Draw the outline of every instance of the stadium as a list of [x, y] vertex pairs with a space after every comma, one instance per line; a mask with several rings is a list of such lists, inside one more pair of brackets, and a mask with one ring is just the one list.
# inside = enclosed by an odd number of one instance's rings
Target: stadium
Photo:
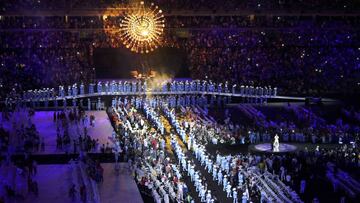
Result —
[[354, 0], [163, 0], [1, 0], [0, 6], [0, 203], [65, 203], [69, 202], [96, 203], [128, 202], [135, 203], [277, 203], [360, 202], [360, 1]]

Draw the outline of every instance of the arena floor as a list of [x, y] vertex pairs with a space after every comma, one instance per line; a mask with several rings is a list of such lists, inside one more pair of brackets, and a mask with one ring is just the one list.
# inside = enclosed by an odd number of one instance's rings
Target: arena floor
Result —
[[[5, 202], [16, 203], [20, 202], [27, 203], [57, 203], [72, 202], [68, 197], [68, 192], [71, 181], [69, 173], [69, 165], [60, 164], [62, 165], [38, 165], [38, 172], [34, 179], [38, 182], [39, 194], [38, 198], [32, 194], [27, 195], [26, 199], [12, 199]], [[137, 186], [133, 178], [127, 169], [127, 163], [120, 163], [120, 171], [117, 173], [114, 169], [114, 163], [103, 163], [102, 166], [104, 170], [104, 181], [98, 185], [100, 201], [105, 203], [109, 202], [128, 203], [142, 203], [143, 201]], [[81, 202], [76, 200], [73, 202]], [[0, 192], [4, 192], [1, 189]]]
[[[36, 112], [33, 118], [33, 123], [35, 124], [38, 131], [41, 137], [44, 137], [45, 145], [45, 150], [41, 152], [36, 152], [33, 154], [58, 154], [64, 153], [64, 151], [60, 151], [56, 149], [56, 125], [54, 121], [53, 122], [53, 117], [54, 111], [36, 111]], [[87, 116], [94, 115], [95, 117], [95, 126], [88, 129], [88, 132], [91, 138], [100, 140], [99, 141], [100, 146], [109, 142], [109, 136], [111, 136], [113, 129], [110, 122], [106, 112], [104, 111], [86, 111]], [[78, 129], [71, 125], [70, 129], [70, 133], [74, 133], [77, 135]], [[72, 151], [72, 149], [69, 150]]]

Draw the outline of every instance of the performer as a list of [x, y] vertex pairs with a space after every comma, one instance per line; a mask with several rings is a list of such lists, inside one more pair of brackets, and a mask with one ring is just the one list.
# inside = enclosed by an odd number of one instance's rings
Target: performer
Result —
[[274, 138], [273, 147], [273, 152], [279, 152], [279, 144], [280, 146], [279, 141], [279, 136], [276, 134]]

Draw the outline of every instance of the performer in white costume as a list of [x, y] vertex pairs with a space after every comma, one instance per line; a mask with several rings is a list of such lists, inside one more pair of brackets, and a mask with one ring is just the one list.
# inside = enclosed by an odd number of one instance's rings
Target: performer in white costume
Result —
[[274, 138], [273, 147], [273, 152], [279, 152], [279, 144], [280, 146], [279, 141], [279, 136], [276, 134]]

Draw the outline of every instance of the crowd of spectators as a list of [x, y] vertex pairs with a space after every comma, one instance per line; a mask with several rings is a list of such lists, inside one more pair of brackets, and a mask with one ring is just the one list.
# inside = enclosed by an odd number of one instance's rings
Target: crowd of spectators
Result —
[[[298, 142], [318, 144], [326, 144], [330, 143], [335, 144], [342, 143], [351, 144], [359, 141], [360, 127], [359, 123], [351, 123], [342, 119], [341, 115], [337, 115], [336, 122], [328, 122], [323, 118], [317, 115], [309, 109], [301, 106], [283, 107], [283, 110], [275, 109], [266, 114], [276, 111], [284, 118], [280, 119], [269, 118], [262, 113], [266, 110], [259, 111], [255, 111], [253, 105], [240, 105], [240, 107], [224, 110], [228, 112], [234, 112], [231, 114], [219, 115], [219, 113], [215, 114], [211, 111], [210, 115], [198, 113], [196, 115], [195, 112], [201, 112], [194, 108], [179, 114], [183, 117], [189, 117], [186, 122], [201, 124], [202, 128], [200, 128], [198, 134], [203, 136], [208, 142], [239, 144], [252, 144], [272, 141], [271, 135], [279, 134], [281, 142]], [[254, 115], [246, 120], [238, 120], [242, 117], [248, 117], [246, 111]], [[267, 109], [275, 108], [270, 106]], [[218, 111], [224, 111], [221, 109]], [[215, 139], [218, 141], [213, 141]]]
[[[358, 169], [359, 165], [358, 149], [344, 145], [345, 146], [334, 149], [325, 149], [300, 151], [296, 153], [284, 155], [270, 155], [238, 154], [230, 158], [238, 164], [233, 167], [230, 177], [237, 181], [238, 179], [235, 172], [240, 170], [243, 168], [247, 168], [254, 166], [258, 167], [265, 177], [267, 173], [276, 174], [279, 179], [298, 193], [304, 202], [331, 199], [353, 201], [357, 197], [350, 194], [357, 194], [358, 190], [356, 188], [358, 183], [352, 184], [346, 184], [346, 179], [352, 180], [359, 175], [356, 171]], [[332, 193], [330, 197], [328, 192], [325, 188], [331, 189]], [[334, 167], [332, 172], [330, 172], [330, 166]], [[331, 176], [328, 174], [334, 172], [335, 176]], [[353, 176], [348, 176], [350, 172]], [[317, 187], [318, 185], [322, 185], [322, 187]], [[347, 175], [339, 175], [343, 173]]]
[[[359, 190], [357, 189], [359, 182], [355, 180], [359, 176], [358, 170], [360, 162], [358, 143], [358, 134], [357, 141], [342, 143], [335, 148], [320, 148], [318, 147], [310, 149], [306, 148], [295, 153], [283, 155], [270, 154], [266, 155], [260, 155], [251, 153], [247, 154], [242, 153], [234, 155], [229, 155], [221, 156], [220, 151], [215, 152], [209, 148], [210, 153], [209, 157], [214, 161], [206, 164], [205, 169], [214, 163], [214, 169], [218, 167], [224, 171], [233, 186], [243, 183], [243, 177], [249, 185], [254, 181], [255, 176], [249, 172], [252, 167], [256, 167], [260, 171], [261, 177], [268, 177], [267, 173], [278, 175], [274, 178], [265, 179], [274, 181], [278, 178], [298, 193], [303, 201], [315, 201], [335, 198], [340, 201], [352, 201], [358, 198]], [[191, 143], [203, 144], [208, 146], [209, 140], [220, 139], [226, 139], [226, 136], [233, 136], [227, 134], [227, 129], [222, 126], [215, 123], [203, 122], [207, 119], [202, 115], [201, 110], [195, 111], [186, 110], [182, 107], [169, 110], [164, 110], [164, 113], [170, 115], [174, 127], [182, 129], [186, 132], [189, 137], [183, 139], [189, 143], [188, 148]], [[325, 188], [329, 188], [333, 191], [332, 195], [329, 197]], [[195, 154], [204, 149], [202, 147], [193, 149]], [[270, 132], [269, 138], [277, 132]], [[271, 142], [271, 140], [261, 140], [261, 142]], [[223, 146], [220, 150], [224, 152], [226, 147]], [[268, 125], [265, 130], [272, 130]], [[271, 181], [267, 185], [271, 188]], [[249, 187], [249, 191], [256, 189]], [[333, 137], [342, 137], [338, 134]], [[318, 188], [317, 185], [322, 185], [322, 188]], [[242, 132], [247, 136], [248, 132]], [[280, 181], [277, 187], [281, 187]], [[312, 132], [313, 135], [319, 132]], [[205, 163], [208, 156], [205, 156]], [[178, 118], [178, 122], [173, 121]], [[216, 155], [216, 165], [214, 160]], [[262, 185], [257, 181], [258, 185]], [[310, 129], [310, 126], [305, 129]], [[281, 190], [286, 192], [286, 189]], [[180, 135], [182, 134], [180, 129]]]
[[93, 71], [89, 64], [88, 49], [82, 45], [79, 39], [79, 35], [68, 32], [57, 32], [47, 33], [37, 32], [31, 33], [23, 32], [2, 32], [1, 35], [2, 46], [0, 47], [5, 51], [0, 54], [1, 61], [1, 76], [0, 83], [2, 92], [9, 92], [13, 89], [20, 90], [31, 89], [35, 89], [46, 86], [56, 86], [60, 84], [68, 84], [74, 81], [80, 81], [89, 82], [90, 78], [93, 78]]
[[[173, 139], [174, 134], [184, 141], [184, 148], [188, 148], [202, 164], [192, 161], [187, 162], [206, 169], [200, 171], [205, 174], [209, 172], [220, 185], [224, 184], [224, 190], [228, 193], [225, 186], [236, 187], [241, 197], [256, 200], [269, 197], [264, 195], [269, 189], [274, 190], [276, 195], [282, 193], [289, 198], [297, 198], [296, 194], [289, 192], [289, 187], [297, 193], [303, 201], [311, 201], [315, 202], [328, 200], [347, 201], [352, 201], [358, 198], [359, 191], [358, 187], [359, 183], [356, 179], [359, 174], [358, 169], [360, 165], [358, 141], [339, 143], [338, 147], [321, 148], [326, 145], [310, 146], [291, 154], [269, 154], [237, 153], [230, 155], [221, 155], [225, 152], [216, 152], [205, 146], [209, 146], [213, 139], [226, 139], [233, 136], [229, 130], [237, 127], [231, 127], [230, 121], [224, 121], [225, 125], [205, 122], [211, 120], [204, 115], [205, 110], [192, 106], [192, 110], [188, 107], [180, 105], [173, 109], [168, 107], [166, 98], [159, 102], [152, 103], [153, 109], [150, 113], [146, 113], [146, 118], [152, 122], [143, 121], [138, 123], [146, 123], [155, 126], [161, 126], [168, 128], [167, 123], [161, 115], [166, 115], [175, 131], [166, 132], [164, 137], [171, 137], [171, 148], [176, 150], [177, 139]], [[322, 124], [313, 125], [312, 122], [319, 119], [312, 119], [317, 116], [307, 108], [297, 112], [302, 115], [289, 118], [289, 123], [297, 123], [293, 119], [305, 117], [309, 120], [303, 129], [310, 131], [311, 135], [307, 136], [306, 142], [312, 142], [312, 135], [320, 137], [330, 132], [311, 131], [311, 127], [319, 125], [322, 129], [330, 126]], [[138, 126], [136, 119], [131, 116], [137, 112], [127, 107], [130, 117], [126, 119], [123, 115], [123, 121], [118, 121], [115, 109], [111, 111], [110, 118], [115, 122], [115, 126], [125, 126], [131, 130], [131, 126]], [[276, 133], [281, 133], [278, 128], [273, 131], [272, 126], [264, 126], [270, 139], [266, 140], [261, 139], [255, 142], [271, 142], [271, 137]], [[155, 140], [149, 141], [145, 138], [143, 144], [146, 146], [150, 144], [154, 147], [164, 148], [164, 142]], [[144, 185], [152, 185], [155, 181], [148, 178], [140, 182]], [[286, 133], [291, 133], [284, 125], [281, 136], [283, 140]], [[214, 186], [210, 186], [212, 181], [207, 178], [206, 182], [212, 192]], [[239, 134], [248, 135], [247, 129], [240, 129]], [[119, 135], [129, 136], [122, 127]], [[289, 136], [291, 141], [300, 142], [292, 138], [299, 136], [294, 134]], [[210, 171], [219, 169], [221, 176]], [[129, 146], [127, 141], [123, 141], [124, 147]], [[335, 134], [336, 140], [343, 135]], [[331, 195], [327, 194], [330, 189], [332, 191]], [[227, 120], [230, 120], [230, 116], [226, 115]], [[224, 175], [228, 177], [221, 181]], [[118, 116], [125, 114], [119, 112]], [[123, 108], [121, 103], [119, 108]], [[159, 104], [162, 108], [157, 108]], [[346, 115], [350, 115], [343, 110]], [[317, 140], [314, 144], [318, 144]]]
[[[318, 27], [322, 29], [340, 29], [338, 28], [350, 29], [359, 24], [360, 20], [359, 16], [333, 16], [329, 15], [319, 16], [304, 16], [280, 14], [276, 15], [270, 15], [217, 15], [211, 16], [207, 15], [201, 16], [167, 16], [165, 22], [166, 28], [174, 29], [179, 28], [205, 29], [208, 28], [230, 28], [234, 29], [243, 28], [299, 28], [314, 28]], [[86, 30], [108, 28], [118, 28], [123, 17], [114, 13], [109, 13], [102, 16], [96, 16], [92, 15], [86, 16], [24, 16], [20, 15], [12, 16], [2, 16], [0, 19], [0, 27], [3, 29], [28, 30], [36, 30], [47, 29], [51, 30], [62, 29], [82, 29]]]
[[[167, 27], [172, 28], [167, 30], [164, 39], [164, 46], [180, 47], [186, 50], [188, 54], [188, 63], [192, 78], [201, 79], [208, 79], [218, 82], [226, 81], [252, 85], [270, 85], [279, 87], [286, 94], [318, 95], [331, 92], [355, 92], [360, 88], [359, 74], [360, 50], [359, 33], [355, 28], [359, 23], [359, 17], [317, 17], [313, 19], [304, 17], [274, 16], [270, 18], [258, 16], [253, 18], [241, 16], [225, 17], [169, 17]], [[53, 87], [82, 82], [86, 83], [95, 81], [95, 74], [93, 52], [98, 48], [114, 48], [122, 46], [121, 42], [117, 35], [109, 37], [101, 28], [113, 28], [114, 22], [119, 22], [119, 18], [108, 18], [89, 16], [91, 17], [1, 17], [0, 26], [4, 29], [0, 35], [2, 53], [0, 53], [1, 65], [0, 91], [2, 96], [14, 89], [19, 90], [34, 89], [46, 86]], [[173, 28], [187, 28], [180, 32]]]
[[190, 203], [193, 199], [188, 192], [188, 187], [184, 180], [184, 176], [179, 165], [174, 158], [172, 150], [166, 146], [166, 138], [156, 124], [156, 121], [152, 122], [148, 115], [148, 119], [140, 113], [141, 109], [135, 109], [130, 103], [126, 104], [121, 101], [114, 107], [108, 109], [108, 113], [116, 132], [113, 136], [115, 142], [117, 142], [121, 152], [125, 155], [125, 160], [129, 160], [130, 165], [136, 180], [142, 193], [145, 193], [153, 197], [156, 202], [163, 200], [165, 202], [176, 202], [181, 201]]
[[[346, 47], [347, 42], [339, 43], [342, 46], [334, 46], [333, 44], [342, 40], [340, 36], [333, 33], [334, 37], [328, 41], [323, 41], [326, 37], [320, 37], [325, 35], [315, 33], [309, 36], [304, 33], [298, 32], [281, 33], [271, 32], [232, 32], [214, 31], [212, 32], [193, 32], [189, 40], [186, 41], [185, 49], [188, 51], [190, 60], [190, 69], [193, 77], [199, 77], [202, 79], [210, 79], [215, 81], [228, 80], [232, 82], [253, 83], [257, 85], [271, 85], [276, 86], [296, 94], [304, 94], [306, 91], [315, 93], [327, 91], [346, 91], [346, 86], [357, 87], [358, 80], [359, 59], [357, 56], [360, 50], [354, 46]], [[343, 39], [349, 39], [352, 37], [348, 35]], [[331, 34], [326, 36], [331, 38]]]
[[[317, 0], [313, 1], [309, 0], [274, 0], [270, 1], [262, 0], [254, 0], [244, 1], [228, 0], [224, 1], [218, 0], [204, 0], [200, 1], [182, 0], [155, 0], [152, 2], [169, 11], [176, 10], [192, 10], [196, 11], [201, 10], [222, 11], [235, 10], [251, 10], [262, 11], [286, 9], [286, 10], [307, 11], [339, 10], [348, 11], [358, 10], [359, 3], [355, 0], [345, 1]], [[53, 0], [37, 1], [17, 0], [16, 3], [8, 0], [3, 2], [2, 11], [8, 11], [21, 10], [25, 9], [30, 10], [32, 9], [37, 10], [76, 9], [106, 8], [119, 7], [132, 1], [126, 0], [117, 1], [115, 0], [91, 0], [87, 1], [69, 0], [61, 0], [57, 1]]]

